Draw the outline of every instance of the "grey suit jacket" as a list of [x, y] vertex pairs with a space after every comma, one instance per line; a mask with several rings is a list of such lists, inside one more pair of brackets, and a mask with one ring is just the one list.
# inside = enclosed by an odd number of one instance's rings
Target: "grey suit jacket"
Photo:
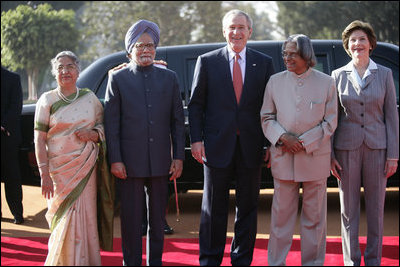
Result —
[[184, 154], [185, 136], [183, 107], [176, 73], [170, 70], [158, 68], [153, 66], [145, 67], [129, 64], [129, 66], [111, 74], [109, 78], [106, 92], [104, 114], [104, 120], [109, 159], [110, 163], [123, 162], [126, 168], [128, 177], [147, 177], [168, 175], [172, 158], [184, 160]]
[[389, 68], [377, 64], [377, 69], [371, 70], [371, 74], [366, 79], [365, 85], [361, 88], [351, 75], [352, 67], [351, 62], [345, 66], [333, 71], [332, 76], [335, 80], [338, 93], [339, 115], [338, 127], [335, 133], [333, 145], [335, 149], [344, 150], [354, 150], [361, 146], [363, 142], [371, 149], [387, 149], [387, 158], [398, 159], [399, 155], [399, 121], [396, 100], [396, 95], [392, 72]]

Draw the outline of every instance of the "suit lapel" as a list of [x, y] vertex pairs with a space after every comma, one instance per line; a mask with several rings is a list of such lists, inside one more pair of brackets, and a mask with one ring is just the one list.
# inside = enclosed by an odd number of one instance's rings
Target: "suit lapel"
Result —
[[353, 88], [357, 95], [359, 95], [361, 92], [361, 88], [358, 83], [356, 79], [351, 75], [353, 67], [352, 62], [351, 60], [344, 68], [344, 72], [345, 71], [347, 76], [347, 80], [351, 83]]
[[351, 74], [351, 71], [346, 71], [347, 77], [347, 78], [350, 82], [358, 95], [360, 94], [361, 90], [361, 88], [358, 83], [353, 77]]
[[221, 62], [221, 68], [226, 75], [225, 79], [229, 79], [231, 81], [232, 87], [233, 88], [232, 74], [231, 74], [229, 62], [229, 54], [227, 48], [228, 47], [224, 47], [221, 51], [221, 59], [220, 64]]
[[240, 102], [242, 102], [246, 101], [248, 95], [249, 95], [252, 81], [256, 80], [254, 76], [257, 73], [253, 70], [256, 70], [257, 66], [257, 59], [249, 48], [247, 46], [246, 53], [246, 63], [245, 78], [243, 86], [243, 89]]
[[[237, 105], [236, 98], [233, 86], [233, 81], [232, 74], [230, 68], [229, 55], [227, 47], [225, 46], [221, 51], [221, 60], [219, 61], [220, 67], [220, 69], [223, 71], [220, 73], [224, 74], [224, 77], [221, 77], [221, 79], [225, 79], [227, 81], [226, 84], [226, 89], [232, 101]], [[220, 75], [217, 72], [216, 75]]]
[[366, 77], [366, 80], [364, 85], [362, 89], [365, 89], [371, 82], [371, 81], [375, 79], [377, 73], [377, 69], [373, 69], [369, 71], [371, 71], [371, 74], [370, 75]]

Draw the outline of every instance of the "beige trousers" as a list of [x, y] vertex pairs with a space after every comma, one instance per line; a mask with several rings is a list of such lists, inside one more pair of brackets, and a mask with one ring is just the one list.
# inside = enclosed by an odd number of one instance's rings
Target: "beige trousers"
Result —
[[[327, 207], [326, 178], [321, 180], [309, 182], [303, 182], [302, 205], [300, 220], [301, 250], [301, 259], [302, 265], [315, 266], [323, 266], [325, 257], [326, 243], [326, 225]], [[300, 196], [299, 189], [301, 183], [274, 179], [274, 192], [271, 215], [271, 224], [270, 237], [268, 245], [268, 264], [271, 266], [282, 266], [286, 264], [286, 258], [291, 246], [298, 210], [298, 201]]]

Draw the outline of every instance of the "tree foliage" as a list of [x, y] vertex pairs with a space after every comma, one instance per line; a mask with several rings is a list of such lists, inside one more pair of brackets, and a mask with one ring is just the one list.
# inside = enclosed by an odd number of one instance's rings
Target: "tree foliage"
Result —
[[253, 4], [242, 1], [224, 1], [225, 6], [221, 15], [221, 18], [227, 12], [232, 9], [237, 9], [241, 10], [245, 12], [252, 18], [253, 22], [253, 32], [251, 38], [253, 40], [269, 40], [273, 39], [272, 33], [275, 29], [275, 24], [271, 22], [266, 10], [255, 9], [257, 8]]
[[76, 50], [78, 39], [78, 31], [75, 26], [75, 12], [71, 10], [63, 10], [57, 11], [53, 10], [49, 4], [38, 5], [36, 9], [26, 5], [20, 5], [14, 10], [10, 10], [6, 12], [2, 12], [1, 19], [1, 64], [13, 70], [23, 69], [27, 72], [28, 78], [28, 89], [29, 95], [28, 100], [33, 100], [37, 99], [37, 89], [39, 72], [48, 67], [51, 59], [59, 52], [65, 50]]
[[28, 5], [34, 7], [32, 8], [36, 8], [38, 5], [47, 3], [51, 5], [54, 10], [69, 9], [71, 9], [75, 11], [84, 5], [85, 1], [1, 1], [1, 11], [7, 11], [11, 9], [15, 9], [17, 6], [22, 5]]
[[192, 33], [189, 40], [186, 40], [186, 43], [199, 43], [216, 42], [220, 42], [224, 41], [222, 33], [222, 22], [221, 22], [223, 10], [222, 5], [222, 1], [194, 1], [186, 3], [191, 3], [186, 7], [188, 10], [187, 14], [190, 14], [190, 26], [189, 31]]
[[377, 36], [378, 41], [389, 42], [399, 45], [399, 1], [278, 1], [279, 12], [278, 17], [278, 25], [283, 29], [285, 37], [297, 33], [302, 33], [307, 35], [313, 39], [341, 39], [341, 33], [349, 23], [355, 20], [362, 20], [371, 24]]
[[[161, 46], [213, 42], [223, 42], [224, 38], [222, 32], [222, 17], [229, 9], [236, 8], [246, 11], [254, 19], [254, 26], [258, 29], [253, 32], [253, 39], [269, 39], [272, 29], [272, 25], [265, 13], [256, 14], [256, 11], [251, 4], [232, 1], [136, 1], [131, 2], [123, 1], [97, 1], [95, 2], [87, 2], [84, 12], [81, 17], [83, 34], [82, 39], [85, 45], [82, 49], [81, 57], [90, 62], [97, 58], [113, 52], [124, 50], [124, 40], [126, 32], [133, 23], [140, 19], [146, 19], [156, 22], [159, 26], [161, 31], [160, 42]], [[259, 27], [260, 23], [268, 25]]]
[[[169, 45], [182, 39], [187, 39], [190, 33], [186, 29], [188, 23], [185, 18], [179, 16], [179, 12], [176, 1], [172, 3], [164, 8], [158, 6], [158, 2], [136, 1], [132, 2], [122, 1], [97, 1], [95, 2], [88, 2], [81, 18], [82, 22], [82, 40], [85, 40], [86, 46], [83, 50], [82, 57], [87, 60], [92, 60], [110, 53], [124, 49], [124, 43], [125, 35], [130, 26], [138, 20], [143, 19], [154, 21], [160, 26], [161, 34], [160, 45]], [[181, 29], [179, 31], [173, 28]]]

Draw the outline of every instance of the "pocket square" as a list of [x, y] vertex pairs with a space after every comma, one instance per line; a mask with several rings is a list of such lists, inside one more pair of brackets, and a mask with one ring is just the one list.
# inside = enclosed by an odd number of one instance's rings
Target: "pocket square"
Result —
[[253, 64], [253, 67], [257, 66], [255, 65], [257, 64]]

